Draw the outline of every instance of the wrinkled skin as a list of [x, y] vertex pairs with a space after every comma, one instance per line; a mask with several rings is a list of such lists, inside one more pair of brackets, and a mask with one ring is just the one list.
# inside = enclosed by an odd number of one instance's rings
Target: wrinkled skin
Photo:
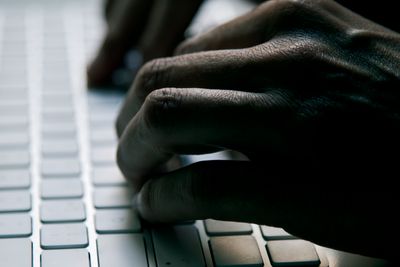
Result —
[[[172, 55], [173, 51], [178, 43], [182, 41], [184, 32], [201, 4], [205, 0], [105, 0], [105, 17], [107, 22], [108, 28], [100, 49], [97, 55], [88, 69], [88, 82], [90, 86], [99, 86], [108, 85], [113, 83], [112, 77], [115, 70], [122, 66], [128, 52], [132, 49], [137, 49], [142, 56], [142, 64], [152, 59]], [[387, 0], [381, 0], [379, 5], [371, 1], [359, 1], [337, 0], [342, 4], [356, 12], [390, 28], [399, 31], [400, 26], [397, 20], [397, 5], [395, 1]], [[264, 0], [247, 0], [251, 2], [260, 3]], [[134, 76], [136, 70], [132, 70], [132, 76]]]
[[[266, 2], [251, 12], [205, 34], [186, 41], [177, 48], [176, 56], [150, 61], [139, 71], [117, 121], [117, 130], [121, 137], [117, 156], [120, 168], [137, 191], [136, 205], [143, 218], [153, 222], [168, 222], [180, 220], [209, 218], [251, 222], [282, 227], [292, 234], [328, 247], [393, 260], [397, 252], [393, 246], [382, 245], [397, 237], [398, 218], [394, 215], [398, 198], [393, 181], [400, 176], [398, 165], [400, 146], [400, 34], [366, 19], [330, 0], [276, 0]], [[223, 149], [236, 150], [246, 155], [251, 161], [202, 162], [161, 175], [152, 171], [178, 154], [211, 152]]]

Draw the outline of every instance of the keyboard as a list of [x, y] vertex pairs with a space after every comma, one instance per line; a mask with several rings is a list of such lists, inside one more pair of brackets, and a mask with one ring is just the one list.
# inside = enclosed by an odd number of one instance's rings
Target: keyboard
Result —
[[[143, 222], [131, 207], [132, 193], [115, 162], [117, 139], [114, 130], [114, 122], [124, 96], [121, 92], [110, 89], [88, 90], [85, 85], [85, 66], [95, 52], [104, 28], [101, 18], [101, 5], [95, 0], [67, 1], [43, 1], [0, 1], [0, 266], [15, 267], [106, 267], [240, 267], [317, 266], [321, 267], [338, 266], [336, 262], [330, 263], [324, 249], [307, 241], [299, 239], [279, 228], [243, 223], [212, 220], [182, 222], [172, 225], [150, 226]], [[227, 157], [225, 152], [202, 156], [189, 156], [185, 158], [188, 163], [205, 159], [223, 159]], [[198, 27], [199, 23], [197, 18], [194, 28]]]

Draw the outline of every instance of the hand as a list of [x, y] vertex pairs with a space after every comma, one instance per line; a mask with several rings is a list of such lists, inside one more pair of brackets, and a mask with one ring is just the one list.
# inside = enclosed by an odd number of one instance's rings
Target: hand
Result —
[[140, 51], [143, 57], [143, 62], [159, 57], [171, 55], [176, 46], [183, 38], [184, 32], [191, 21], [198, 8], [203, 0], [156, 0], [152, 1], [146, 0], [106, 0], [106, 18], [108, 27], [106, 36], [96, 58], [90, 66], [88, 70], [88, 79], [91, 86], [103, 85], [110, 82], [112, 74], [115, 69], [121, 65], [128, 51], [134, 47]]
[[[119, 166], [138, 192], [137, 208], [146, 220], [166, 222], [177, 220], [212, 218], [226, 220], [245, 221], [282, 227], [294, 235], [334, 248], [379, 257], [394, 258], [397, 253], [393, 246], [381, 246], [394, 236], [400, 221], [393, 215], [398, 199], [390, 178], [399, 177], [400, 125], [400, 35], [359, 16], [333, 1], [327, 0], [277, 0], [266, 2], [250, 13], [203, 35], [187, 41], [177, 49], [178, 56], [152, 61], [141, 69], [131, 89], [117, 121], [117, 129], [121, 136], [118, 152]], [[177, 154], [212, 152], [223, 148], [240, 151], [250, 158], [250, 162], [203, 162], [160, 176], [152, 175], [152, 170]]]

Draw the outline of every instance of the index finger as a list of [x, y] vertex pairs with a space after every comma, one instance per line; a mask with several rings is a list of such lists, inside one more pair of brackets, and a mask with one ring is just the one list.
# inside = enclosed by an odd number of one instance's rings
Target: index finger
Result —
[[[152, 178], [155, 169], [176, 154], [202, 154], [217, 151], [225, 148], [240, 151], [246, 151], [254, 147], [254, 140], [269, 139], [261, 146], [273, 154], [280, 149], [284, 134], [287, 117], [292, 115], [291, 99], [280, 92], [261, 94], [228, 90], [214, 90], [195, 88], [164, 88], [151, 93], [138, 113], [131, 121], [124, 132], [120, 140], [118, 150], [118, 163], [123, 173], [132, 183], [135, 189], [139, 190], [145, 181]], [[243, 129], [251, 129], [251, 131], [243, 131]]]

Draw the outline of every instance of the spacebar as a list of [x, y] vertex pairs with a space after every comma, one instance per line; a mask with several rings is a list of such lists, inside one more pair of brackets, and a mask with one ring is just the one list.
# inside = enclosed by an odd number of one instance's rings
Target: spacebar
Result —
[[142, 234], [120, 234], [116, 235], [102, 235], [98, 237], [97, 242], [99, 265], [101, 267], [133, 267], [131, 266], [140, 267], [148, 267], [144, 241]]

